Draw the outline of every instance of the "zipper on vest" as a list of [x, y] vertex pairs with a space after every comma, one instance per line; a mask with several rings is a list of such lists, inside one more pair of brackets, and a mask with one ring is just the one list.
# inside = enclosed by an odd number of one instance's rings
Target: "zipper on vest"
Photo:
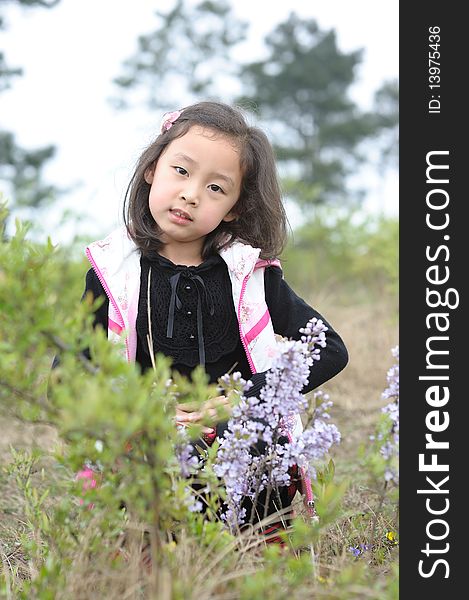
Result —
[[250, 275], [248, 274], [244, 279], [242, 285], [239, 302], [238, 309], [238, 321], [240, 336], [241, 341], [244, 348], [245, 352], [252, 374], [255, 374], [257, 371], [255, 367], [244, 336], [242, 331], [241, 322], [241, 308], [245, 291], [246, 286]]
[[[111, 293], [109, 288], [100, 271], [90, 252], [89, 248], [86, 248], [86, 255], [104, 290], [115, 311], [116, 314], [120, 320], [119, 324], [122, 328], [123, 332], [126, 329], [124, 321], [121, 313]], [[129, 348], [128, 343], [127, 336], [125, 339], [127, 359], [129, 363], [130, 361]]]

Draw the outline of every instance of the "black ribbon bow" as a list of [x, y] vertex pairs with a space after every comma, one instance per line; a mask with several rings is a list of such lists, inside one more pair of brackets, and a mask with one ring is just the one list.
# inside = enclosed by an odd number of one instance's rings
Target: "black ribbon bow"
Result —
[[177, 293], [177, 289], [181, 275], [193, 282], [197, 291], [197, 328], [199, 355], [199, 362], [203, 367], [205, 364], [205, 352], [203, 332], [202, 299], [207, 307], [209, 315], [213, 317], [214, 311], [213, 301], [208, 293], [203, 278], [187, 269], [178, 272], [170, 277], [171, 296], [168, 313], [168, 322], [166, 334], [167, 338], [172, 338], [174, 325], [175, 310], [181, 310], [182, 303]]

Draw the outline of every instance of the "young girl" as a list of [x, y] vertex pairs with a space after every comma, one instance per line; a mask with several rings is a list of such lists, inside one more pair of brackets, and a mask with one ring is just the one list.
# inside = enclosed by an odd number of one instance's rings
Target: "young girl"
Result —
[[[223, 103], [201, 102], [164, 116], [159, 134], [141, 156], [127, 190], [124, 208], [125, 226], [89, 246], [86, 251], [92, 267], [87, 273], [85, 293], [106, 298], [96, 313], [95, 322], [108, 331], [108, 338], [114, 342], [125, 336], [127, 361], [137, 361], [143, 372], [153, 366], [148, 344], [147, 288], [149, 284], [153, 347], [155, 351], [171, 356], [174, 370], [189, 376], [196, 365], [203, 365], [212, 383], [227, 372], [239, 371], [243, 378], [254, 383], [248, 395], [259, 395], [275, 351], [275, 335], [299, 339], [299, 331], [313, 316], [323, 320], [328, 327], [326, 347], [321, 350], [321, 360], [314, 364], [304, 393], [316, 388], [340, 372], [349, 360], [344, 343], [326, 320], [294, 292], [284, 280], [278, 259], [286, 239], [286, 217], [282, 203], [272, 147], [262, 130], [248, 125], [239, 111]], [[196, 412], [190, 412], [184, 404], [177, 408], [177, 423], [187, 424], [215, 414], [214, 406], [229, 408], [227, 397], [217, 396]], [[275, 503], [271, 500], [267, 512], [290, 505], [292, 498], [291, 489], [280, 489]], [[216, 435], [222, 435], [227, 423], [214, 423], [212, 427], [204, 427], [205, 439], [210, 443]], [[311, 499], [310, 487], [303, 487], [307, 499]], [[261, 496], [257, 512], [264, 514]]]

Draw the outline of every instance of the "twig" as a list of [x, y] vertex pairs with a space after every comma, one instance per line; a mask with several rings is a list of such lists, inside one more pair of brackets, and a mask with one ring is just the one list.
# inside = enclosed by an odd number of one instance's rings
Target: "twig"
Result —
[[[54, 409], [51, 405], [45, 402], [41, 397], [37, 397], [22, 390], [18, 389], [8, 382], [4, 380], [0, 380], [0, 387], [6, 388], [9, 392], [22, 399], [23, 399], [32, 404], [37, 404], [42, 409], [52, 414], [57, 415], [58, 411]], [[39, 420], [24, 419], [13, 411], [13, 416], [22, 422], [29, 423], [44, 424], [54, 426], [56, 424], [48, 420], [37, 419]]]
[[375, 543], [375, 537], [378, 515], [380, 512], [383, 505], [386, 494], [386, 490], [388, 482], [384, 481], [383, 489], [380, 495], [378, 507], [374, 513], [372, 524], [371, 537], [371, 546], [374, 547]]
[[[46, 331], [41, 331], [41, 334], [53, 344], [57, 348], [63, 352], [70, 352], [72, 347], [68, 345], [55, 335], [50, 332]], [[92, 374], [96, 374], [99, 370], [98, 368], [93, 366], [87, 358], [81, 352], [75, 355], [83, 365], [88, 372]]]

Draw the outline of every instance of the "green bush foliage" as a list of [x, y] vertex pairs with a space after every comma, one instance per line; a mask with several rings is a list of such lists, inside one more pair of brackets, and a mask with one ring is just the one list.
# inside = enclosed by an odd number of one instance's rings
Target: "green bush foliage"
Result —
[[373, 301], [384, 294], [396, 297], [398, 290], [398, 221], [394, 218], [382, 216], [363, 216], [352, 210], [323, 208], [315, 210], [314, 216], [308, 218], [307, 222], [294, 232], [284, 255], [283, 267], [293, 288], [301, 290], [305, 294], [321, 290], [334, 293], [340, 303], [349, 304], [360, 302]]

